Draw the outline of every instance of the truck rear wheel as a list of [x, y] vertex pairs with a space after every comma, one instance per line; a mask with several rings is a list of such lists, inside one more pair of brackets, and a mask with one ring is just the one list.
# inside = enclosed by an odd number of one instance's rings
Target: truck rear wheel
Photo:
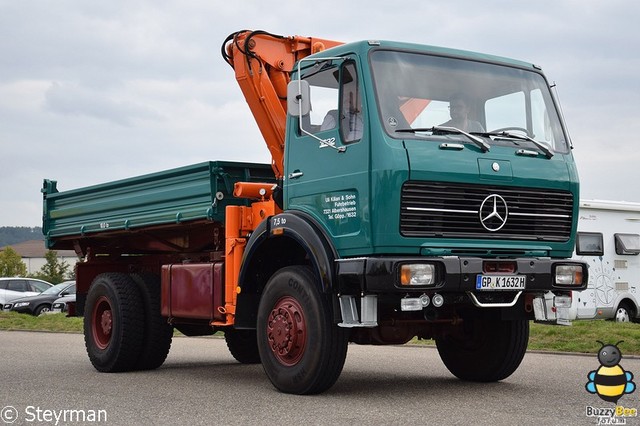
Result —
[[529, 333], [529, 322], [525, 320], [506, 321], [481, 319], [468, 319], [452, 333], [436, 338], [437, 349], [443, 362], [452, 374], [463, 380], [481, 382], [490, 382], [502, 380], [511, 375], [519, 366], [525, 354], [528, 343]]
[[233, 357], [239, 362], [245, 364], [253, 364], [260, 363], [260, 357], [258, 349], [256, 330], [249, 330], [227, 329], [225, 332], [225, 339], [229, 350]]
[[90, 361], [97, 370], [103, 372], [113, 372], [128, 371], [134, 369], [142, 348], [144, 320], [144, 315], [142, 299], [137, 285], [127, 274], [117, 273], [104, 273], [97, 276], [92, 283], [87, 296], [85, 309], [84, 324], [85, 344]]
[[282, 392], [296, 394], [311, 394], [323, 392], [332, 386], [337, 380], [342, 370], [346, 358], [348, 339], [347, 331], [338, 327], [332, 320], [330, 300], [320, 292], [318, 281], [310, 268], [302, 266], [284, 267], [276, 272], [267, 283], [259, 305], [257, 325], [257, 339], [260, 356], [265, 372], [275, 387]]
[[142, 303], [144, 307], [144, 331], [143, 342], [140, 356], [136, 364], [135, 369], [144, 370], [149, 370], [158, 368], [163, 364], [169, 352], [172, 340], [173, 332], [173, 328], [161, 314], [161, 285], [159, 277], [153, 274], [134, 274], [130, 277], [137, 283], [142, 299]]

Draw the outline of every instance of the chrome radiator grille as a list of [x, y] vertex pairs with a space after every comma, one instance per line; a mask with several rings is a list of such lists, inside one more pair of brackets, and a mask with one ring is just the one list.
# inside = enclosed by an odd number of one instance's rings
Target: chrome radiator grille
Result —
[[526, 188], [415, 181], [409, 181], [404, 184], [402, 190], [400, 228], [401, 234], [406, 237], [475, 238], [484, 238], [560, 242], [570, 239], [572, 220], [573, 196], [570, 192], [532, 188]]

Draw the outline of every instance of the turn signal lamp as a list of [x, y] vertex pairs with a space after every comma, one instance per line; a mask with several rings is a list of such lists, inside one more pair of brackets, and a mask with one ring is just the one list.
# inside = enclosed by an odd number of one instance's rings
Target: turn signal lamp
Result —
[[404, 286], [424, 286], [433, 285], [435, 282], [435, 265], [429, 264], [405, 264], [400, 266], [400, 283]]

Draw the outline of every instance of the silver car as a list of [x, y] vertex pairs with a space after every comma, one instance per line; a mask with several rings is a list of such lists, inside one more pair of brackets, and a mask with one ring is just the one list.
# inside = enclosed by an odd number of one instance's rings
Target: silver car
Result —
[[41, 280], [30, 278], [24, 278], [17, 277], [13, 278], [0, 278], [0, 310], [5, 303], [8, 303], [18, 298], [29, 296], [37, 295], [51, 287], [52, 287], [52, 284]]

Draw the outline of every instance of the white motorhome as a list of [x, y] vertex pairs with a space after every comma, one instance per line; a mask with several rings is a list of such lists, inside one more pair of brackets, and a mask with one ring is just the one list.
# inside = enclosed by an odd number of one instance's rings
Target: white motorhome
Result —
[[587, 262], [589, 266], [588, 288], [581, 292], [574, 292], [570, 315], [570, 319], [614, 319], [618, 321], [640, 321], [640, 203], [588, 200], [581, 200], [575, 253], [574, 258]]

